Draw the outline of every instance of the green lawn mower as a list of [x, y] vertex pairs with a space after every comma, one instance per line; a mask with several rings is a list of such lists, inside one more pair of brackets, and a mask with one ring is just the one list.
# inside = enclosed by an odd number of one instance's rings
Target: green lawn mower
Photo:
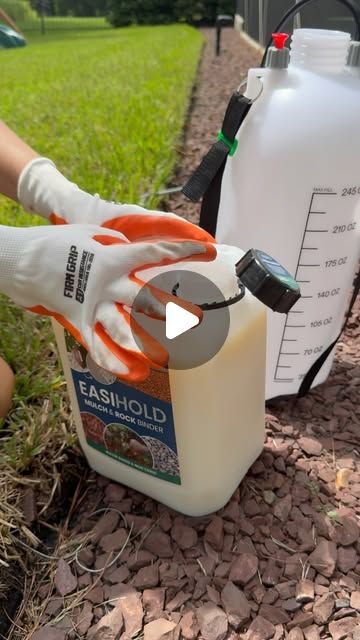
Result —
[[0, 22], [0, 49], [6, 49], [13, 48], [22, 47], [26, 45], [26, 41], [24, 37], [13, 29], [6, 25]]

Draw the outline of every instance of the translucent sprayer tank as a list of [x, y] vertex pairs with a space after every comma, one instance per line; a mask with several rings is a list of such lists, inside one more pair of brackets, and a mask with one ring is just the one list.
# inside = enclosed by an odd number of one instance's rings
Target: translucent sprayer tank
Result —
[[[351, 72], [346, 67], [350, 38], [349, 33], [312, 29], [296, 29], [292, 37], [289, 65], [275, 62], [268, 68], [251, 69], [248, 74], [247, 97], [256, 99], [238, 133], [238, 150], [227, 161], [223, 178], [216, 236], [219, 242], [248, 246], [256, 244], [279, 259], [301, 285], [302, 298], [286, 317], [268, 314], [266, 398], [295, 393], [309, 368], [336, 337], [341, 328], [359, 259], [360, 233], [360, 74]], [[334, 351], [314, 380], [313, 386], [326, 380], [332, 364]]]

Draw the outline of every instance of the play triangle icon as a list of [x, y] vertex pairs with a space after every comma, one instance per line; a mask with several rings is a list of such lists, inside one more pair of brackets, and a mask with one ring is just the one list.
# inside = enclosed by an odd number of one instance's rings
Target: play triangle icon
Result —
[[184, 309], [175, 303], [170, 302], [166, 304], [166, 338], [171, 340], [181, 335], [199, 324], [199, 318], [195, 315]]

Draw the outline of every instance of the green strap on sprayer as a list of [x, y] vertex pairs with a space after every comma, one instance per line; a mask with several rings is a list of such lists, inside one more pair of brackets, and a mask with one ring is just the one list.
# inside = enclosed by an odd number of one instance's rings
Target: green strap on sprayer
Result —
[[221, 130], [216, 141], [202, 160], [200, 164], [183, 188], [182, 191], [186, 197], [195, 202], [203, 198], [200, 219], [200, 226], [213, 235], [215, 235], [222, 177], [227, 157], [233, 155], [236, 151], [238, 143], [236, 135], [253, 102], [237, 91], [231, 97], [226, 111]]

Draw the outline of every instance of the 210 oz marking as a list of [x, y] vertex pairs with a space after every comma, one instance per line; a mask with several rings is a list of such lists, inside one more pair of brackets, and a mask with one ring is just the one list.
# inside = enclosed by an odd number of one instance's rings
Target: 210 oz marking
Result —
[[352, 222], [347, 225], [343, 224], [344, 225], [337, 225], [333, 226], [332, 232], [333, 234], [338, 233], [343, 233], [347, 231], [354, 231], [356, 228], [356, 222]]

